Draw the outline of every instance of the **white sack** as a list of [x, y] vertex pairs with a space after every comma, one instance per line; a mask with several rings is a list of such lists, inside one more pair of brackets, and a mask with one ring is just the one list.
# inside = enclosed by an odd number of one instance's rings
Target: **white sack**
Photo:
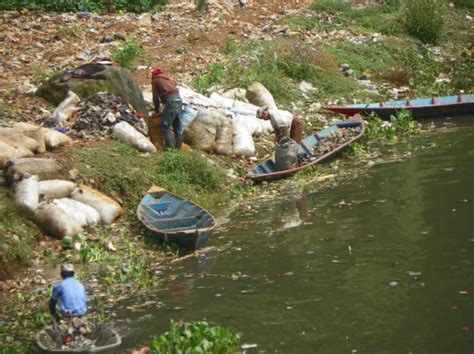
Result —
[[233, 151], [236, 156], [245, 157], [251, 157], [255, 155], [255, 147], [254, 142], [252, 137], [251, 128], [247, 123], [252, 122], [246, 119], [250, 117], [246, 117], [242, 118], [238, 117], [234, 119], [233, 126]]
[[15, 181], [20, 179], [26, 175], [37, 175], [39, 179], [45, 179], [54, 178], [59, 173], [60, 169], [59, 165], [55, 159], [45, 158], [23, 158], [21, 159], [8, 161], [7, 165], [9, 166], [7, 172], [7, 176], [10, 181]]
[[61, 240], [66, 236], [74, 236], [77, 234], [82, 232], [81, 226], [65, 212], [57, 206], [51, 203], [43, 202], [39, 206], [35, 214], [35, 221], [38, 225], [46, 234]]
[[184, 105], [181, 117], [181, 123], [182, 131], [184, 132], [187, 128], [196, 118], [198, 114], [198, 111], [194, 109], [189, 105]]
[[179, 93], [182, 100], [184, 104], [188, 104], [193, 106], [197, 106], [213, 108], [224, 108], [218, 104], [211, 99], [203, 95], [198, 93], [187, 87], [178, 86]]
[[72, 219], [78, 224], [82, 227], [91, 226], [97, 225], [100, 222], [101, 218], [97, 210], [92, 207], [88, 205], [72, 199], [68, 198], [63, 198], [61, 199], [54, 199], [51, 203], [55, 205], [62, 210]]
[[29, 150], [21, 146], [22, 147], [14, 147], [0, 140], [0, 168], [4, 168], [9, 160], [21, 157], [32, 156], [33, 156], [33, 153]]
[[24, 178], [14, 185], [14, 197], [16, 204], [20, 206], [24, 210], [30, 213], [34, 213], [38, 206], [38, 177], [33, 175]]
[[77, 106], [80, 101], [81, 101], [79, 97], [72, 91], [68, 91], [67, 97], [62, 101], [54, 111], [51, 118], [54, 123], [60, 126], [63, 126], [75, 111], [79, 110]]
[[246, 90], [241, 88], [235, 88], [224, 92], [222, 95], [223, 97], [241, 101], [245, 102], [246, 100]]
[[88, 205], [92, 207], [97, 210], [100, 215], [102, 223], [109, 224], [113, 223], [113, 221], [123, 213], [123, 209], [121, 207], [116, 201], [109, 197], [91, 188], [84, 186], [75, 189], [71, 194], [71, 198], [78, 201]]
[[233, 152], [233, 120], [229, 118], [224, 116], [222, 120], [220, 125], [217, 130], [216, 139], [215, 152], [220, 155], [231, 156]]
[[[46, 128], [42, 127], [41, 129], [43, 134], [44, 141], [46, 148], [50, 149], [54, 149], [67, 143], [72, 140], [68, 136], [50, 128]], [[13, 128], [20, 130], [24, 133], [38, 128], [38, 126], [31, 124], [21, 122], [13, 124]]]
[[227, 98], [223, 96], [213, 92], [210, 96], [211, 99], [224, 108], [231, 110], [236, 113], [253, 116], [255, 117], [257, 111], [259, 107], [255, 105], [234, 99]]
[[47, 180], [39, 182], [39, 196], [45, 199], [57, 199], [69, 197], [72, 192], [76, 187], [76, 184], [73, 182], [65, 180], [53, 179], [55, 180]]
[[40, 153], [40, 144], [35, 140], [20, 132], [19, 132], [12, 128], [0, 128], [0, 139], [5, 142], [11, 145], [18, 144], [22, 145], [29, 150], [35, 153]]
[[157, 152], [156, 148], [151, 142], [151, 141], [125, 121], [115, 124], [113, 131], [113, 136], [119, 140], [126, 143], [136, 147], [139, 150], [145, 152], [150, 152], [152, 153]]
[[266, 106], [272, 110], [276, 110], [277, 108], [276, 104], [272, 95], [262, 84], [258, 82], [254, 82], [247, 90], [246, 94], [246, 98], [252, 103], [260, 107]]
[[29, 137], [35, 140], [36, 140], [39, 145], [39, 147], [37, 153], [44, 153], [46, 150], [43, 128], [39, 126], [22, 122], [14, 123], [13, 127], [16, 131], [20, 132]]

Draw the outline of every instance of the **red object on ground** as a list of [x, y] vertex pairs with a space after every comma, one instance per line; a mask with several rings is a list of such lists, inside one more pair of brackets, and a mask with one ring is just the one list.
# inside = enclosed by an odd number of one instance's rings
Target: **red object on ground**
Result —
[[163, 73], [162, 69], [160, 67], [157, 67], [153, 68], [152, 72], [152, 76], [155, 76]]

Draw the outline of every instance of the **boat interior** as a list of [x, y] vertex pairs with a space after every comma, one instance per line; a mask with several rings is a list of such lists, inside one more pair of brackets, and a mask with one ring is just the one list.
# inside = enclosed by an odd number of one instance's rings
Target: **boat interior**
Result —
[[168, 193], [161, 194], [157, 193], [150, 193], [145, 196], [140, 205], [140, 211], [145, 219], [148, 226], [160, 232], [170, 232], [194, 230], [201, 228], [207, 228], [213, 226], [214, 220], [210, 214], [201, 208], [195, 205], [189, 201], [178, 197]]

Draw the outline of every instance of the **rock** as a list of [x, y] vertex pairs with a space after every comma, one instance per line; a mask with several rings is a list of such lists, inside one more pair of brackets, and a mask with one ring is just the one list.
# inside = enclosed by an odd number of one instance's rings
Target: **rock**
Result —
[[56, 105], [60, 104], [66, 97], [68, 91], [73, 91], [80, 97], [84, 99], [95, 93], [104, 91], [119, 96], [128, 103], [131, 104], [136, 111], [148, 118], [148, 111], [142, 93], [137, 83], [131, 73], [126, 69], [118, 66], [104, 65], [104, 69], [83, 77], [73, 77], [64, 82], [59, 81], [64, 74], [57, 74], [37, 90], [37, 95]]

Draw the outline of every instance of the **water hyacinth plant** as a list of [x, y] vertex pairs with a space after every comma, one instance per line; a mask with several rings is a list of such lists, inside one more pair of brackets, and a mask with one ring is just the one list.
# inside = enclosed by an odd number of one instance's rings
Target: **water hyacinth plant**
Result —
[[200, 321], [185, 323], [172, 321], [170, 330], [163, 334], [155, 338], [150, 346], [150, 353], [156, 354], [175, 353], [210, 353], [219, 354], [234, 353], [238, 351], [240, 340], [240, 334], [234, 333], [228, 329], [205, 321]]

